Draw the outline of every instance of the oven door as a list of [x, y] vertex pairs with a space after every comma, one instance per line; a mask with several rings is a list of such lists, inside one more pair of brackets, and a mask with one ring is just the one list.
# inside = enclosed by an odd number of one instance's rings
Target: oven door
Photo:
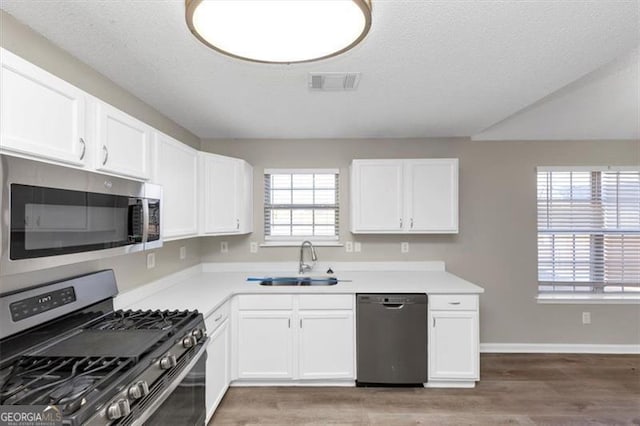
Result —
[[206, 350], [209, 340], [208, 338], [202, 345], [196, 355], [179, 375], [175, 377], [174, 382], [166, 388], [155, 404], [134, 423], [152, 426], [163, 425], [196, 425], [200, 426], [205, 424], [206, 410], [205, 394], [206, 362], [207, 357]]

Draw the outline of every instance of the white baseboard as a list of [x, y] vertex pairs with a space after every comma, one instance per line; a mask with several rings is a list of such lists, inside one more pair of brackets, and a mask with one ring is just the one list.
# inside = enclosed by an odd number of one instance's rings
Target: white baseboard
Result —
[[351, 380], [341, 380], [337, 379], [333, 380], [292, 380], [288, 379], [278, 380], [248, 380], [240, 380], [232, 381], [230, 385], [232, 387], [325, 387], [329, 386], [334, 387], [355, 387], [356, 385], [355, 381]]
[[516, 343], [480, 343], [480, 353], [567, 353], [590, 354], [640, 354], [640, 344], [538, 344]]

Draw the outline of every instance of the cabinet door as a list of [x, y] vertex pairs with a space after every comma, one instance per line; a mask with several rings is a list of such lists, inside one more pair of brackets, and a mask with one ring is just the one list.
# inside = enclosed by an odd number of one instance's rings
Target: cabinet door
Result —
[[478, 328], [478, 311], [432, 311], [429, 315], [429, 380], [479, 380], [479, 351]]
[[86, 94], [73, 86], [2, 48], [0, 52], [1, 61], [0, 108], [0, 151], [21, 154], [76, 165], [84, 165], [87, 150], [85, 132], [85, 120]]
[[150, 128], [144, 123], [105, 103], [95, 100], [96, 133], [98, 142], [95, 155], [96, 169], [120, 175], [142, 179], [148, 179], [150, 174]]
[[206, 406], [207, 420], [210, 418], [222, 399], [227, 389], [230, 382], [230, 366], [229, 351], [230, 347], [229, 324], [228, 319], [211, 335], [207, 350], [206, 381]]
[[354, 379], [354, 320], [352, 311], [299, 311], [298, 321], [299, 331], [299, 353], [299, 379]]
[[292, 344], [292, 311], [239, 311], [238, 316], [238, 377], [249, 379], [280, 379], [293, 377]]
[[407, 160], [405, 164], [406, 215], [407, 231], [421, 233], [458, 233], [458, 159], [425, 159], [423, 160]]
[[190, 147], [160, 133], [155, 133], [154, 164], [154, 175], [153, 182], [163, 186], [162, 221], [164, 240], [197, 235], [197, 151]]
[[201, 198], [202, 202], [201, 215], [202, 233], [208, 234], [239, 233], [240, 229], [240, 220], [239, 216], [240, 196], [241, 189], [239, 183], [241, 160], [212, 154], [200, 153], [201, 161]]
[[244, 234], [253, 232], [253, 167], [245, 161], [242, 161], [241, 168], [241, 195], [239, 211], [240, 225], [239, 233]]
[[351, 227], [353, 233], [362, 232], [397, 232], [403, 230], [403, 160], [354, 160], [352, 164], [351, 177], [352, 181], [351, 192], [352, 206]]

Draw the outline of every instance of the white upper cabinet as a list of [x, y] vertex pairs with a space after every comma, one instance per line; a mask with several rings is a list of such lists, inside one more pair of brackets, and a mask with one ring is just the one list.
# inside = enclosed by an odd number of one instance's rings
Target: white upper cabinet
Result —
[[0, 152], [38, 160], [51, 161], [65, 165], [99, 171], [110, 174], [143, 180], [150, 178], [151, 128], [140, 121], [109, 105], [8, 51], [1, 49], [1, 80], [0, 95], [1, 101]]
[[198, 231], [197, 210], [198, 151], [160, 132], [154, 132], [154, 141], [153, 182], [163, 187], [162, 220], [164, 240], [196, 236]]
[[239, 215], [240, 220], [239, 233], [241, 234], [245, 234], [253, 232], [253, 169], [251, 165], [245, 161], [241, 161], [241, 175], [239, 184], [242, 190]]
[[406, 219], [409, 232], [434, 233], [458, 233], [458, 159], [422, 159], [420, 160], [409, 160], [405, 162]]
[[95, 169], [140, 179], [148, 179], [150, 174], [151, 128], [144, 123], [113, 107], [103, 102], [95, 100], [95, 131], [97, 146], [95, 154]]
[[352, 232], [402, 232], [403, 226], [403, 162], [398, 160], [353, 160], [351, 174], [351, 220]]
[[26, 61], [6, 50], [0, 49], [1, 65], [1, 79], [0, 94], [1, 102], [0, 151], [79, 166], [83, 166], [87, 157], [87, 144], [85, 132], [85, 113], [87, 94], [59, 78]]
[[351, 168], [351, 232], [359, 233], [458, 233], [458, 159], [424, 159], [398, 160], [353, 160]]
[[244, 160], [200, 152], [200, 173], [200, 233], [209, 235], [224, 234], [238, 234], [252, 232], [252, 196], [251, 189], [252, 169]]

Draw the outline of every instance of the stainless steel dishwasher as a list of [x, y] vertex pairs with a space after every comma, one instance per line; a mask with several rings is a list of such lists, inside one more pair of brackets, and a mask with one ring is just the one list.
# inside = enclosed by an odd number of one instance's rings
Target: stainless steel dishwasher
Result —
[[427, 382], [427, 294], [357, 294], [357, 385], [378, 384], [382, 385], [407, 384], [418, 384]]

